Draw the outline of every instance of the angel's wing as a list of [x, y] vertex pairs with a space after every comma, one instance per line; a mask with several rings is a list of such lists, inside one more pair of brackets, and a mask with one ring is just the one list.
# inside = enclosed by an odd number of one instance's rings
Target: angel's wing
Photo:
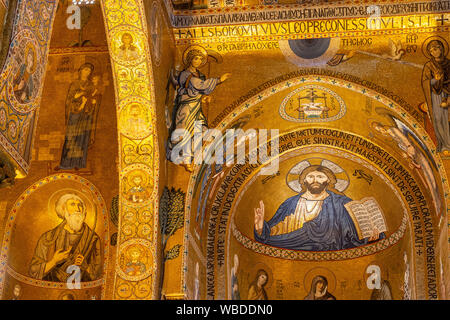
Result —
[[437, 165], [433, 157], [431, 152], [428, 148], [416, 134], [404, 123], [398, 119], [394, 117], [392, 117], [398, 128], [407, 136], [412, 137], [415, 141], [420, 146], [422, 150], [421, 151], [433, 166], [437, 171]]
[[390, 55], [392, 56], [396, 56], [397, 54], [397, 47], [393, 41], [389, 37], [389, 41]]
[[178, 71], [174, 69], [170, 69], [169, 75], [169, 79], [170, 83], [175, 87], [173, 88], [177, 88], [178, 84], [178, 78], [179, 72], [176, 72]]

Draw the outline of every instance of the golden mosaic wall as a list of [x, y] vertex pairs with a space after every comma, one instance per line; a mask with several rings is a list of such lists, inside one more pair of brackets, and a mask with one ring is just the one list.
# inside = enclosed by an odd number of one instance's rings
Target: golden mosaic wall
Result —
[[[447, 299], [450, 289], [448, 216], [450, 155], [447, 103], [448, 98], [450, 1], [431, 6], [419, 1], [347, 3], [339, 2], [325, 5], [230, 1], [193, 2], [193, 8], [178, 0], [103, 0], [93, 5], [81, 6], [81, 29], [66, 30], [68, 1], [61, 1], [55, 14], [51, 41], [41, 41], [49, 50], [37, 125], [28, 145], [30, 161], [29, 174], [1, 192], [0, 207], [2, 243], [0, 283], [2, 299], [301, 299]], [[195, 133], [194, 121], [199, 121], [204, 129], [217, 129], [216, 135], [229, 129], [242, 130], [256, 137], [265, 128], [269, 133], [253, 149], [278, 138], [278, 145], [269, 145], [268, 151], [279, 150], [279, 155], [250, 164], [178, 164], [170, 152], [183, 144], [205, 150], [209, 143], [189, 142]], [[308, 187], [302, 172], [312, 166], [319, 166], [330, 183], [321, 192], [323, 198], [302, 200]], [[381, 214], [383, 230], [362, 236], [363, 225], [349, 204]], [[81, 268], [81, 289], [69, 289], [65, 283], [70, 272], [65, 269], [70, 261]], [[76, 215], [84, 216], [81, 230], [70, 217], [69, 201], [77, 203]], [[61, 234], [81, 234], [78, 242], [63, 243]], [[380, 275], [380, 289], [370, 287], [374, 272]], [[280, 166], [268, 175], [263, 173], [275, 158]], [[316, 223], [331, 233], [316, 235], [311, 233]], [[174, 138], [175, 129], [187, 129], [183, 139]], [[9, 96], [27, 99], [18, 89]], [[370, 4], [379, 4], [373, 13], [366, 10]], [[342, 219], [330, 223], [335, 213]], [[44, 262], [56, 265], [49, 270]]]

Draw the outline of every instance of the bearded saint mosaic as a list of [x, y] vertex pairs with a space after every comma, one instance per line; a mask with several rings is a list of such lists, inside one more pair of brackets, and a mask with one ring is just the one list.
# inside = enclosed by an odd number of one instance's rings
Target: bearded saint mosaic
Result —
[[81, 281], [92, 281], [100, 278], [102, 271], [102, 263], [100, 242], [98, 234], [94, 231], [85, 223], [86, 213], [86, 205], [83, 199], [73, 192], [68, 192], [60, 195], [56, 202], [55, 207], [56, 214], [62, 221], [58, 226], [48, 231], [41, 235], [36, 245], [33, 257], [29, 267], [29, 274], [32, 278], [49, 281], [58, 282], [66, 282], [71, 273], [67, 271], [69, 266], [75, 265], [80, 267], [81, 275]]

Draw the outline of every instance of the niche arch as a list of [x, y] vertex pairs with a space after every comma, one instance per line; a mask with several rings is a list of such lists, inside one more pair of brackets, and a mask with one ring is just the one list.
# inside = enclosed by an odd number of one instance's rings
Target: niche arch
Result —
[[[380, 106], [388, 114], [407, 126], [417, 140], [428, 152], [428, 160], [435, 163], [433, 175], [439, 190], [439, 197], [442, 202], [442, 208], [446, 207], [448, 200], [448, 182], [440, 178], [446, 174], [440, 157], [436, 155], [436, 148], [429, 135], [424, 129], [423, 116], [399, 97], [383, 88], [348, 75], [313, 69], [306, 69], [276, 78], [253, 90], [247, 95], [237, 100], [227, 108], [212, 122], [212, 126], [224, 132], [228, 128], [260, 128], [258, 123], [265, 123], [262, 119], [256, 120], [252, 111], [263, 109], [279, 110], [280, 102], [299, 86], [311, 84], [346, 90], [362, 96], [377, 104], [373, 109]], [[202, 269], [201, 290], [202, 294], [201, 298], [216, 299], [230, 299], [230, 269], [233, 264], [233, 253], [229, 251], [228, 243], [224, 246], [223, 237], [218, 243], [216, 236], [218, 232], [226, 235], [226, 239], [234, 237], [238, 230], [231, 225], [230, 220], [223, 221], [219, 231], [217, 225], [221, 223], [220, 214], [212, 217], [212, 206], [216, 198], [221, 185], [228, 179], [230, 169], [199, 166], [191, 176], [186, 202], [185, 252], [183, 265], [187, 270], [184, 277], [183, 288], [187, 288], [192, 281], [193, 266], [199, 264]], [[368, 140], [393, 155], [396, 160], [407, 169], [408, 165], [397, 145], [371, 136], [369, 131], [357, 130], [350, 125], [351, 109], [352, 103], [347, 103], [347, 114], [334, 122], [298, 124], [291, 125], [286, 131], [292, 131], [310, 128], [341, 130]], [[405, 259], [405, 264], [404, 277], [410, 277], [412, 270], [422, 278], [409, 283], [413, 288], [413, 296], [422, 300], [427, 296], [433, 298], [435, 291], [433, 281], [440, 282], [432, 279], [427, 290], [426, 272], [423, 268], [424, 263], [420, 262], [417, 267], [413, 259], [399, 255], [397, 258]], [[421, 220], [422, 226], [431, 219], [433, 223], [432, 229], [434, 245], [438, 242], [439, 233], [446, 232], [442, 222], [445, 221], [445, 211], [438, 215], [434, 214], [425, 222]], [[412, 173], [426, 196], [428, 204], [433, 204], [430, 194], [426, 192], [427, 187], [416, 173]], [[217, 248], [224, 257], [221, 263], [225, 268], [214, 274], [212, 265], [217, 264]], [[413, 244], [412, 235], [412, 216], [409, 212], [407, 221], [409, 242]], [[268, 114], [273, 118], [277, 117], [277, 124], [284, 123], [280, 115], [272, 113]], [[191, 251], [198, 261], [192, 261], [188, 257]], [[364, 117], [365, 127], [373, 114]], [[203, 221], [203, 227], [199, 229], [199, 221]], [[281, 95], [277, 100], [273, 98], [277, 94]], [[190, 296], [191, 292], [186, 289], [186, 295]], [[287, 132], [280, 131], [280, 137]], [[211, 229], [207, 225], [216, 226]], [[433, 213], [437, 209], [430, 209]], [[409, 252], [413, 248], [409, 245]], [[217, 276], [221, 279], [218, 283]]]
[[85, 204], [86, 210], [86, 217], [84, 221], [91, 230], [95, 230], [95, 235], [87, 234], [85, 250], [85, 256], [93, 256], [95, 240], [100, 248], [100, 256], [97, 262], [101, 263], [96, 278], [88, 281], [81, 279], [80, 289], [69, 290], [75, 299], [103, 299], [105, 294], [105, 281], [110, 252], [109, 233], [109, 215], [106, 204], [99, 190], [86, 178], [71, 174], [62, 173], [49, 176], [34, 183], [21, 194], [9, 212], [2, 245], [1, 262], [2, 267], [0, 271], [1, 276], [0, 289], [3, 299], [12, 299], [12, 291], [17, 284], [21, 287], [21, 299], [33, 299], [37, 298], [55, 300], [68, 291], [67, 283], [62, 281], [50, 281], [39, 278], [30, 273], [32, 261], [38, 243], [42, 234], [50, 230], [57, 230], [63, 220], [59, 218], [55, 210], [57, 201], [62, 195], [70, 193], [79, 196]]

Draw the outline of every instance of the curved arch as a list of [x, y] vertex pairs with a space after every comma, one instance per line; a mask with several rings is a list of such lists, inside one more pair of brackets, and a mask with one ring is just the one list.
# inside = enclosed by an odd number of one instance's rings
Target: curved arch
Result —
[[[400, 97], [377, 85], [353, 76], [332, 72], [326, 70], [310, 69], [306, 69], [298, 72], [294, 72], [269, 81], [237, 100], [228, 107], [212, 121], [212, 126], [219, 130], [225, 130], [243, 113], [271, 96], [298, 84], [309, 82], [316, 82], [345, 88], [364, 95], [380, 102], [400, 118], [404, 120], [413, 127], [422, 143], [429, 148], [436, 163], [440, 174], [437, 178], [446, 176], [445, 167], [440, 156], [436, 156], [436, 147], [428, 132], [426, 132], [423, 125], [420, 121], [423, 117], [413, 107], [408, 104]], [[449, 194], [450, 188], [447, 179], [437, 179], [442, 185], [445, 194]], [[447, 204], [450, 204], [450, 199], [446, 198]], [[370, 85], [369, 89], [363, 85]], [[352, 81], [345, 79], [350, 77]]]
[[[5, 235], [2, 243], [0, 265], [1, 263], [0, 276], [0, 293], [4, 298], [4, 293], [6, 278], [7, 274], [18, 282], [35, 287], [57, 289], [67, 289], [67, 284], [64, 282], [56, 282], [36, 279], [17, 270], [17, 265], [11, 265], [9, 251], [17, 244], [13, 243], [20, 237], [20, 230], [16, 230], [16, 220], [21, 212], [21, 208], [27, 203], [27, 199], [31, 198], [38, 192], [44, 192], [44, 195], [56, 183], [61, 183], [67, 185], [79, 185], [82, 190], [87, 193], [82, 197], [89, 202], [86, 206], [87, 209], [95, 214], [93, 218], [86, 215], [86, 223], [93, 227], [93, 231], [104, 230], [103, 244], [103, 256], [102, 277], [96, 280], [80, 283], [81, 288], [85, 289], [102, 287], [101, 294], [103, 299], [106, 289], [104, 285], [109, 258], [109, 230], [107, 206], [102, 196], [97, 188], [87, 179], [76, 175], [70, 174], [62, 173], [46, 177], [36, 182], [26, 189], [19, 197], [12, 207], [7, 218], [8, 222], [5, 229]], [[47, 211], [47, 204], [33, 208], [37, 210]], [[57, 193], [63, 191], [68, 189], [61, 190], [57, 189]], [[51, 202], [51, 196], [48, 201]], [[55, 221], [52, 221], [49, 226]]]
[[[401, 98], [391, 94], [389, 98], [379, 92], [387, 92], [382, 87], [377, 90], [365, 87], [357, 81], [353, 82], [337, 77], [335, 73], [315, 69], [310, 72], [303, 70], [279, 77], [251, 91], [245, 96], [237, 100], [227, 108], [213, 121], [213, 125], [218, 129], [223, 131], [230, 127], [245, 112], [271, 96], [300, 84], [313, 82], [322, 83], [326, 83], [330, 85], [337, 86], [362, 94], [383, 104], [387, 109], [412, 126], [423, 144], [427, 146], [433, 153], [433, 159], [436, 161], [439, 173], [443, 176], [445, 176], [444, 166], [440, 157], [436, 156], [434, 144], [420, 122], [422, 118], [419, 113], [415, 112], [413, 108], [405, 103]], [[192, 224], [195, 219], [195, 210], [196, 206], [193, 202], [193, 196], [195, 193], [194, 186], [200, 172], [198, 167], [191, 177], [187, 193], [186, 206], [185, 215], [186, 213], [186, 225]], [[185, 229], [185, 245], [187, 249], [189, 242], [193, 244], [194, 249], [203, 247], [203, 244], [197, 243], [199, 238], [191, 233], [191, 227]], [[448, 183], [435, 174], [438, 184], [443, 185], [441, 186], [447, 196], [449, 190]], [[213, 262], [206, 258], [210, 253], [202, 252], [203, 258], [206, 259], [205, 267]], [[229, 221], [226, 224], [226, 234], [230, 235], [232, 233]], [[226, 174], [219, 178], [215, 185], [219, 185], [226, 178]], [[210, 225], [220, 224], [217, 221], [221, 219], [220, 214], [214, 216], [215, 222]], [[205, 247], [210, 248], [216, 247], [217, 243], [207, 243]], [[418, 295], [424, 297], [425, 293], [424, 285], [423, 281], [421, 285], [422, 294]], [[206, 278], [208, 288], [215, 286]], [[214, 230], [208, 230], [207, 234], [215, 234]], [[309, 127], [316, 127], [320, 124], [310, 124]], [[208, 298], [215, 298], [215, 295], [208, 294]], [[218, 203], [221, 201], [213, 198], [210, 202], [216, 201]], [[217, 194], [219, 187], [215, 188], [215, 196]], [[409, 222], [411, 228], [412, 219], [410, 215]], [[223, 299], [225, 297], [221, 293], [218, 297]], [[212, 269], [208, 268], [207, 274]], [[211, 220], [211, 216], [205, 218]], [[226, 285], [222, 282], [220, 286]], [[418, 264], [423, 266], [423, 262]], [[279, 135], [285, 134], [285, 131]], [[212, 194], [208, 196], [211, 199]], [[210, 211], [213, 211], [210, 206]], [[302, 126], [306, 128], [309, 126]]]

